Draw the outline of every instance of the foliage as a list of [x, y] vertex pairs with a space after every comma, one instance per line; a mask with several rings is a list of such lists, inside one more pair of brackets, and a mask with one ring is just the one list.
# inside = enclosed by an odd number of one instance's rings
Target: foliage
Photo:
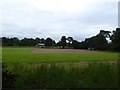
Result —
[[100, 34], [96, 36], [95, 39], [95, 49], [98, 50], [106, 50], [107, 48], [107, 41], [103, 35]]
[[110, 35], [111, 31], [100, 30], [100, 33], [99, 34], [104, 36], [106, 38], [110, 38]]
[[68, 37], [66, 40], [68, 41], [68, 45], [66, 46], [70, 47], [73, 47], [73, 41], [74, 41], [73, 37]]
[[[84, 68], [81, 68], [73, 66], [69, 66], [69, 68], [65, 68], [63, 65], [59, 66], [55, 64], [40, 64], [39, 66], [35, 67], [29, 67], [31, 66], [24, 67], [23, 65], [15, 64], [13, 66], [13, 72], [17, 74], [17, 77], [15, 77], [15, 81], [14, 86], [17, 88], [35, 89], [46, 88], [117, 88], [118, 80], [117, 82], [118, 74], [117, 66], [116, 64], [104, 63], [90, 63], [89, 65]], [[21, 70], [20, 71], [20, 72], [17, 71]], [[7, 81], [6, 83], [8, 83]]]
[[47, 38], [45, 41], [45, 46], [49, 47], [53, 45], [53, 40], [51, 38]]
[[[79, 42], [78, 41], [73, 39], [73, 37], [70, 37], [62, 36], [60, 41], [56, 43], [55, 41], [50, 38], [47, 38], [46, 40], [43, 38], [41, 38], [41, 39], [37, 37], [38, 38], [32, 39], [34, 38], [27, 38], [21, 39], [21, 40], [16, 37], [10, 38], [2, 37], [2, 45], [5, 46], [35, 46], [39, 44], [40, 43], [44, 43], [46, 47], [47, 45], [47, 47], [54, 46], [62, 48], [61, 47], [64, 49], [65, 48], [83, 49], [88, 49], [103, 50], [109, 50], [120, 51], [120, 28], [116, 28], [116, 31], [113, 31], [111, 34], [111, 31], [100, 30], [100, 32], [96, 35], [89, 38], [87, 38], [83, 41]], [[107, 39], [109, 38], [111, 41], [112, 42], [108, 43]]]
[[62, 48], [65, 48], [66, 44], [67, 46], [66, 38], [67, 37], [63, 36], [61, 38], [60, 44], [59, 42], [60, 46], [62, 46]]
[[[106, 38], [103, 35], [99, 34], [90, 38], [87, 38], [85, 39], [85, 42], [83, 42], [83, 45], [84, 45], [83, 47], [85, 47], [87, 49], [87, 48], [94, 48], [95, 50], [106, 50], [108, 45]], [[86, 47], [85, 46], [86, 46]]]
[[14, 88], [15, 86], [15, 77], [18, 75], [16, 75], [11, 71], [6, 69], [7, 65], [3, 64], [2, 67], [2, 88]]
[[10, 38], [2, 37], [2, 46], [34, 46], [38, 44], [39, 43], [44, 43], [44, 39], [42, 38], [43, 39], [38, 38], [38, 37], [34, 39], [32, 38], [25, 38], [21, 39], [21, 40], [16, 37]]
[[113, 33], [111, 37], [112, 43], [112, 49], [116, 51], [119, 51], [120, 53], [120, 28], [116, 28], [116, 31], [113, 31]]
[[75, 40], [74, 39], [72, 45], [74, 49], [80, 49], [80, 42], [79, 42]]

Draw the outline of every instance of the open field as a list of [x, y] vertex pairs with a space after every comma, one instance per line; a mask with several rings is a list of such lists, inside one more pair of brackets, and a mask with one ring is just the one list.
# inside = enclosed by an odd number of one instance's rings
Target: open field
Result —
[[[118, 84], [118, 70], [117, 63], [116, 63], [118, 59], [118, 53], [112, 52], [92, 51], [84, 50], [64, 49], [42, 49], [34, 47], [3, 47], [2, 50], [3, 70], [3, 87], [22, 88], [32, 89], [35, 88], [117, 88]], [[28, 82], [26, 83], [23, 82]]]
[[3, 62], [12, 62], [29, 63], [51, 63], [55, 62], [53, 63], [64, 62], [79, 62], [83, 61], [87, 62], [96, 61], [117, 61], [118, 59], [118, 53], [112, 52], [107, 52], [95, 51], [81, 50], [65, 49], [61, 50], [63, 49], [43, 49], [32, 47], [3, 47], [2, 50], [2, 58]]
[[66, 54], [67, 53], [71, 53], [76, 54], [74, 53], [78, 54], [82, 54], [83, 53], [87, 54], [90, 53], [88, 54], [93, 53], [105, 53], [107, 52], [99, 51], [92, 51], [88, 50], [76, 49], [40, 49], [38, 48], [34, 50], [31, 52], [36, 53], [62, 53]]

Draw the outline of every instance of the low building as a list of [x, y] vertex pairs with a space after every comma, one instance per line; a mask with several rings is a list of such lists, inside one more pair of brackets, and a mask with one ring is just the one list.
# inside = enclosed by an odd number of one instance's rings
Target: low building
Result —
[[45, 46], [45, 44], [43, 43], [39, 43], [35, 46], [41, 46], [39, 47], [44, 48]]

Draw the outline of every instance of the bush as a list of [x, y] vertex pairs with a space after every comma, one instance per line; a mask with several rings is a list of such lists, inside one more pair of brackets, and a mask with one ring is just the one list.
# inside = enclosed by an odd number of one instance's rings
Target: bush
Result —
[[2, 88], [14, 88], [15, 86], [15, 79], [16, 75], [11, 71], [6, 69], [7, 65], [3, 64], [2, 67]]

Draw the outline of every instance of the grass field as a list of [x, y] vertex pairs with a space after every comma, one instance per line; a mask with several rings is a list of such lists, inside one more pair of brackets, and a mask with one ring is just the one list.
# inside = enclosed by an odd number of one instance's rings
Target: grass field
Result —
[[49, 63], [53, 62], [51, 63], [55, 62], [53, 63], [62, 62], [77, 62], [86, 61], [88, 62], [91, 61], [89, 62], [94, 61], [117, 61], [118, 59], [118, 53], [113, 52], [99, 53], [64, 53], [66, 54], [62, 53], [32, 53], [33, 50], [37, 48], [33, 47], [3, 47], [2, 50], [2, 58], [3, 62], [10, 62], [8, 63], [12, 62], [29, 63]]
[[[3, 78], [2, 76], [3, 82], [3, 88], [25, 88], [29, 89], [48, 88], [117, 88], [118, 86], [118, 70], [117, 63], [113, 63], [118, 60], [118, 53], [112, 52], [102, 52], [98, 53], [99, 51], [93, 53], [93, 52], [88, 51], [89, 53], [84, 53], [87, 52], [87, 51], [81, 50], [81, 53], [56, 53], [55, 52], [49, 53], [48, 52], [42, 53], [32, 52], [36, 50], [41, 51], [41, 49], [40, 48], [32, 47], [3, 47], [2, 50], [2, 56], [3, 68], [2, 73], [3, 71]], [[57, 51], [53, 49], [49, 49], [48, 51], [51, 52], [52, 51]], [[47, 51], [46, 49], [43, 49], [43, 51]], [[57, 52], [60, 50], [58, 48]], [[71, 51], [71, 48], [70, 50], [67, 51]], [[109, 63], [106, 62], [111, 62]]]

